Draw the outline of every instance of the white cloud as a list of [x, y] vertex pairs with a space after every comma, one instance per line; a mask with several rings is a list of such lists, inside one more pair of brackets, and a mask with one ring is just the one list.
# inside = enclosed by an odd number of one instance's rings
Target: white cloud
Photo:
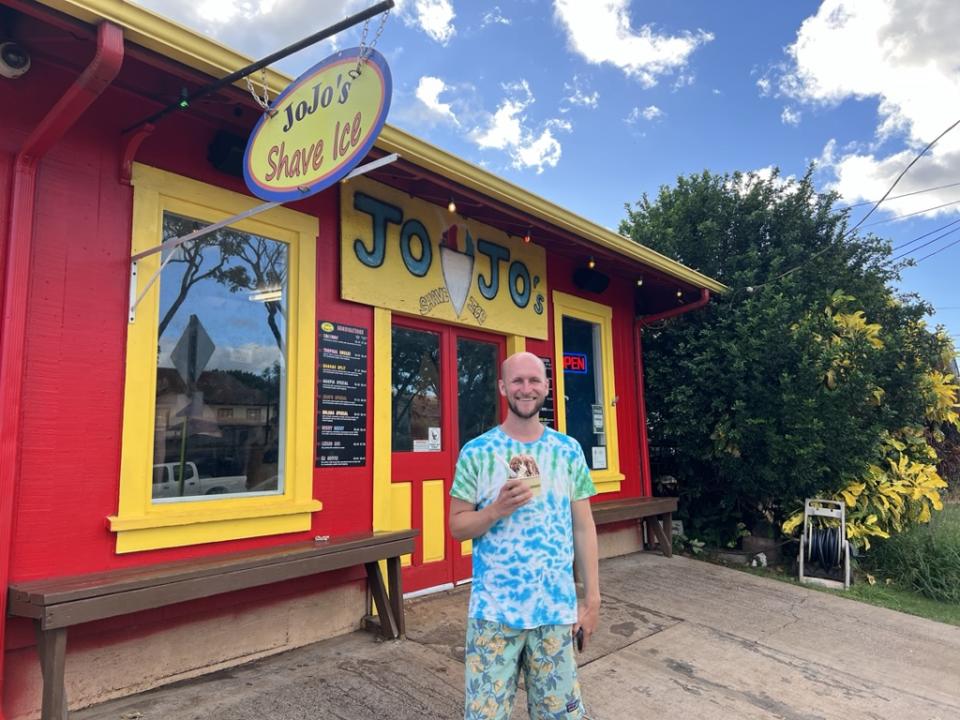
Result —
[[785, 106], [782, 111], [780, 117], [782, 122], [787, 125], [796, 126], [801, 122], [802, 116], [801, 112], [788, 106]]
[[556, 129], [559, 131], [568, 132], [572, 132], [573, 126], [571, 122], [567, 120], [559, 118], [554, 118], [547, 121], [544, 125], [548, 128]]
[[673, 35], [658, 34], [651, 25], [643, 25], [636, 29], [631, 27], [628, 11], [629, 0], [554, 0], [554, 15], [567, 32], [569, 46], [592, 64], [610, 63], [618, 67], [628, 76], [636, 79], [646, 87], [654, 86], [662, 75], [684, 69], [694, 49], [714, 38], [711, 33], [701, 30]]
[[634, 107], [624, 121], [628, 124], [635, 125], [641, 121], [641, 119], [648, 121], [654, 121], [666, 115], [660, 108], [654, 105], [650, 105], [645, 108]]
[[418, 100], [439, 117], [450, 121], [456, 125], [460, 125], [452, 110], [451, 105], [440, 101], [438, 96], [449, 89], [442, 79], [430, 76], [422, 76], [419, 81], [415, 94]]
[[[960, 26], [960, 4], [952, 0], [824, 0], [816, 14], [804, 20], [794, 44], [787, 48], [788, 64], [772, 72], [778, 94], [810, 105], [831, 107], [851, 98], [876, 100], [879, 113], [872, 146], [853, 147], [837, 156], [833, 141], [820, 160], [834, 178], [833, 187], [849, 202], [879, 198], [920, 149], [957, 119], [957, 103], [950, 100], [960, 97], [960, 43], [956, 43], [956, 28]], [[893, 195], [953, 182], [960, 174], [960, 129], [944, 137], [898, 184]], [[948, 191], [926, 193], [886, 203], [882, 206], [895, 214], [914, 212], [953, 200]], [[956, 206], [938, 212], [957, 212]]]
[[535, 168], [539, 175], [547, 167], [556, 167], [561, 156], [562, 146], [552, 133], [553, 128], [566, 130], [569, 123], [556, 119], [548, 121], [539, 132], [530, 125], [525, 110], [536, 101], [526, 80], [502, 86], [507, 94], [501, 102], [496, 111], [470, 133], [471, 139], [482, 149], [494, 149], [507, 152], [511, 159], [511, 163], [516, 169]]
[[[597, 108], [599, 100], [599, 91], [589, 92], [585, 86], [585, 82], [581, 80], [580, 76], [575, 75], [570, 83], [564, 83], [564, 91], [569, 94], [564, 98], [564, 102], [571, 106], [578, 106], [593, 109]], [[559, 112], [568, 112], [571, 107], [561, 107]]]
[[484, 14], [481, 26], [484, 27], [493, 24], [511, 25], [511, 20], [503, 16], [503, 15], [499, 6], [495, 6], [492, 10]]
[[414, 0], [417, 22], [422, 30], [433, 39], [441, 44], [446, 45], [456, 32], [453, 23], [455, 13], [450, 0]]
[[[338, 0], [322, 3], [306, 0], [136, 0], [143, 6], [211, 37], [252, 57], [260, 57], [303, 38], [311, 32], [330, 25], [362, 10], [368, 4], [363, 0]], [[338, 37], [324, 42], [328, 50], [336, 47]], [[304, 17], [310, 17], [310, 30], [304, 27]], [[374, 18], [369, 22], [374, 29], [380, 18]]]

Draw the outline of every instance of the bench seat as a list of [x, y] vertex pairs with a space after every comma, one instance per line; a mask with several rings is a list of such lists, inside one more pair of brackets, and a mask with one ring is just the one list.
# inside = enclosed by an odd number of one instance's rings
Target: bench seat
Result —
[[672, 557], [672, 513], [677, 510], [678, 499], [674, 497], [643, 497], [617, 500], [606, 502], [599, 502], [592, 505], [594, 520], [597, 526], [632, 520], [647, 524], [647, 528], [657, 537], [661, 551], [665, 557]]
[[[78, 576], [38, 580], [10, 584], [7, 609], [10, 615], [31, 618], [35, 621], [43, 681], [42, 720], [61, 720], [67, 717], [64, 677], [67, 630], [70, 626], [211, 596], [360, 565], [365, 567], [369, 588], [379, 617], [377, 624], [384, 638], [399, 638], [405, 634], [403, 610], [400, 557], [413, 552], [417, 529], [347, 535], [323, 541], [299, 543], [155, 565], [114, 570]], [[379, 565], [380, 560], [386, 560], [388, 577], [385, 585]]]

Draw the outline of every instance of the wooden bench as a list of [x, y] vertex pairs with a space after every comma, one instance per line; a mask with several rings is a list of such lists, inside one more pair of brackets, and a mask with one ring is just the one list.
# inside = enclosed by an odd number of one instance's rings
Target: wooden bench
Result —
[[597, 526], [631, 520], [636, 520], [647, 524], [648, 531], [652, 531], [658, 540], [661, 552], [667, 557], [672, 557], [672, 513], [677, 511], [677, 497], [644, 497], [596, 503], [592, 505], [594, 520]]
[[[369, 588], [377, 611], [380, 632], [384, 638], [399, 638], [405, 634], [400, 563], [401, 556], [413, 552], [416, 530], [351, 535], [323, 541], [294, 544], [144, 567], [131, 568], [79, 576], [15, 583], [9, 587], [8, 614], [35, 619], [42, 676], [42, 720], [62, 720], [68, 716], [64, 682], [67, 630], [70, 626], [201, 598], [360, 565], [365, 566]], [[385, 586], [379, 563], [386, 559], [388, 580]]]

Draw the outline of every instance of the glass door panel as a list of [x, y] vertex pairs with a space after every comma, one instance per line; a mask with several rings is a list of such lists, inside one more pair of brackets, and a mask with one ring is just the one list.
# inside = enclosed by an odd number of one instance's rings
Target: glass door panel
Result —
[[395, 326], [392, 331], [392, 446], [393, 452], [433, 452], [441, 450], [441, 410], [442, 390], [440, 378], [440, 336], [436, 333]]
[[499, 396], [497, 384], [499, 359], [500, 352], [497, 344], [459, 337], [457, 341], [458, 412], [458, 440], [460, 449], [468, 441], [485, 432], [497, 424], [499, 412]]
[[601, 325], [565, 315], [562, 320], [563, 368], [566, 432], [580, 443], [591, 469], [598, 470], [607, 468], [603, 381], [602, 375], [603, 361], [601, 354]]

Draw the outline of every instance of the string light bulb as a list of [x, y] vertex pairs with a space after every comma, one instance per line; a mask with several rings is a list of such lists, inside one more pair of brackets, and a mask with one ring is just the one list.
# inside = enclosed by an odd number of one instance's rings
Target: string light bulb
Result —
[[455, 202], [453, 198], [451, 197], [449, 202], [447, 208], [450, 213], [456, 213], [457, 209], [456, 203]]
[[524, 243], [529, 244], [532, 240], [532, 235], [531, 228], [528, 227], [523, 235], [522, 239]]
[[587, 263], [587, 267], [592, 270], [596, 267], [596, 263], [595, 259], [591, 256], [588, 261]]
[[636, 280], [636, 286], [638, 287], [642, 287], [644, 282], [644, 280], [642, 276]]
[[677, 298], [682, 298], [683, 294], [683, 293], [682, 289], [677, 289], [676, 294]]

